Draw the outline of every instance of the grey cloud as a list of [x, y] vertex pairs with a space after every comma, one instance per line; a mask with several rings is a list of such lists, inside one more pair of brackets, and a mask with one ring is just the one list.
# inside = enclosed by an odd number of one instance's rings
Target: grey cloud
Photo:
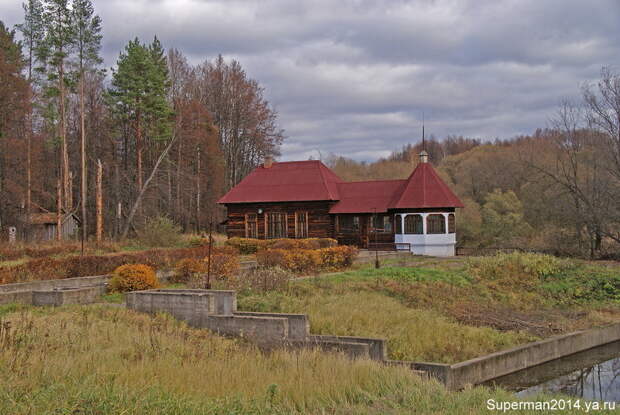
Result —
[[[440, 137], [450, 134], [461, 134], [485, 139], [506, 138], [545, 127], [561, 98], [578, 98], [581, 83], [596, 80], [602, 65], [620, 66], [620, 31], [617, 27], [620, 5], [616, 0], [502, 0], [336, 1], [242, 0], [95, 0], [95, 7], [104, 20], [106, 66], [112, 66], [127, 41], [137, 36], [147, 41], [157, 34], [166, 47], [179, 48], [195, 64], [220, 54], [239, 60], [249, 74], [265, 86], [267, 97], [279, 112], [281, 123], [289, 138], [282, 149], [284, 160], [337, 153], [362, 160], [374, 159], [420, 138], [420, 120], [423, 110], [427, 116], [427, 131]], [[15, 0], [0, 0], [0, 16], [8, 24], [16, 24], [21, 17], [21, 8]]]

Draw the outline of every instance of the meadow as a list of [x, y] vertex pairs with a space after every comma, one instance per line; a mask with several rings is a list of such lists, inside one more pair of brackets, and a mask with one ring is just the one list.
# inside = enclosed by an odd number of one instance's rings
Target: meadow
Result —
[[353, 335], [387, 338], [392, 359], [453, 363], [555, 335], [620, 321], [620, 266], [616, 264], [597, 264], [533, 254], [502, 254], [492, 257], [472, 258], [467, 260], [414, 258], [412, 263], [405, 266], [392, 263], [378, 269], [368, 266], [342, 272], [296, 280], [278, 289], [266, 291], [241, 290], [237, 298], [241, 310], [301, 313], [309, 313], [312, 332], [319, 334]]
[[[405, 368], [383, 366], [368, 360], [350, 361], [339, 355], [310, 351], [291, 352], [283, 350], [265, 353], [242, 341], [220, 338], [204, 330], [193, 329], [164, 315], [154, 317], [107, 305], [77, 306], [44, 309], [13, 305], [0, 308], [0, 413], [16, 415], [35, 414], [287, 414], [477, 414], [486, 412], [487, 400], [514, 401], [514, 396], [509, 392], [478, 387], [460, 392], [450, 392], [435, 381], [423, 379]], [[537, 396], [537, 400], [549, 400], [551, 396]]]

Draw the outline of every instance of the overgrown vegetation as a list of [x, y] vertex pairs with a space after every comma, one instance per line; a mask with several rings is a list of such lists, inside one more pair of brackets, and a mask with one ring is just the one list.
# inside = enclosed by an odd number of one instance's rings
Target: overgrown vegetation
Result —
[[309, 313], [313, 332], [317, 333], [382, 337], [387, 338], [392, 359], [455, 362], [560, 333], [601, 325], [620, 320], [620, 305], [618, 294], [620, 275], [618, 267], [597, 266], [582, 262], [564, 260], [545, 255], [515, 253], [472, 259], [461, 265], [452, 261], [430, 260], [417, 267], [389, 266], [379, 270], [369, 267], [292, 283], [269, 292], [240, 292], [239, 307], [245, 310]]
[[152, 317], [118, 308], [101, 306], [34, 309], [24, 306], [0, 306], [0, 397], [0, 413], [16, 415], [64, 413], [103, 414], [131, 413], [136, 415], [171, 414], [256, 414], [342, 414], [479, 413], [483, 412], [488, 398], [504, 401], [516, 399], [510, 393], [479, 388], [458, 392], [449, 392], [436, 382], [423, 380], [404, 368], [382, 366], [367, 360], [351, 361], [337, 355], [314, 351], [262, 353], [249, 345], [215, 336], [204, 330], [192, 329], [166, 316]]
[[249, 254], [256, 254], [259, 250], [270, 249], [314, 249], [334, 247], [338, 245], [338, 243], [335, 239], [327, 238], [284, 239], [264, 239], [244, 238], [234, 237], [226, 240], [226, 245], [236, 248], [240, 254], [244, 255]]
[[174, 223], [169, 217], [159, 216], [154, 218], [149, 219], [143, 227], [138, 233], [138, 241], [143, 245], [149, 247], [169, 247], [177, 245], [181, 242], [181, 228]]

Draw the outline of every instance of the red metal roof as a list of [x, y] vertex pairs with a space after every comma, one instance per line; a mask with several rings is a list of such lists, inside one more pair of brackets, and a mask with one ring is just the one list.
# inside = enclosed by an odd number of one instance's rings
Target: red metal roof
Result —
[[430, 163], [419, 163], [407, 180], [407, 184], [401, 193], [397, 202], [391, 207], [395, 209], [416, 208], [464, 207], [460, 200], [438, 175]]
[[380, 181], [372, 181], [341, 183], [338, 184], [338, 188], [340, 199], [330, 210], [330, 213], [359, 213], [386, 212], [401, 194], [402, 190], [406, 184], [407, 180], [384, 180]]
[[430, 163], [420, 163], [407, 180], [390, 180], [355, 182], [344, 182], [334, 173], [319, 161], [275, 162], [271, 168], [258, 167], [217, 202], [222, 204], [233, 203], [303, 201], [338, 201], [331, 209], [329, 213], [360, 213], [385, 212], [389, 209], [463, 207], [462, 203], [437, 174]]
[[310, 201], [339, 200], [337, 183], [342, 181], [338, 176], [317, 159], [308, 161], [274, 162], [270, 168], [258, 167], [247, 176], [217, 202], [222, 204], [233, 203], [300, 201]]

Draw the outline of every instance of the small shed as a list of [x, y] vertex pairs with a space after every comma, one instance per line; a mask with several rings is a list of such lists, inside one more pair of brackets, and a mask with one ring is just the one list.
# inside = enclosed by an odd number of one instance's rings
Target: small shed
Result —
[[[28, 239], [32, 241], [50, 241], [56, 239], [57, 225], [57, 214], [53, 212], [47, 212], [45, 213], [33, 213], [24, 217], [24, 225], [27, 227], [29, 235]], [[63, 239], [73, 238], [77, 233], [80, 223], [77, 215], [71, 213], [64, 214], [61, 220], [62, 224], [61, 233]]]

